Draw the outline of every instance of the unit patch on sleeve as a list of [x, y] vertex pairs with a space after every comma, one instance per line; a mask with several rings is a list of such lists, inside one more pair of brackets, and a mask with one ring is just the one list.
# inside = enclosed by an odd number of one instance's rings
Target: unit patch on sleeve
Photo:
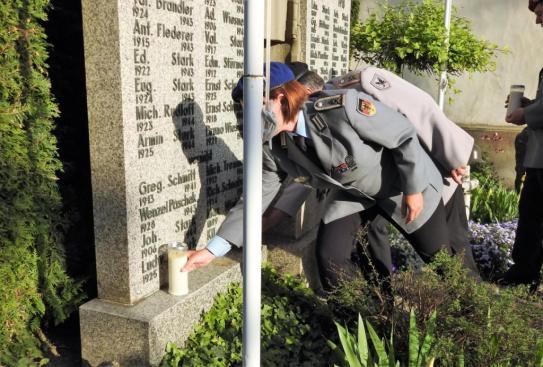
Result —
[[370, 83], [372, 86], [379, 90], [384, 90], [390, 88], [390, 84], [385, 78], [380, 75], [376, 73], [373, 77]]
[[376, 114], [377, 111], [375, 105], [370, 100], [360, 99], [359, 97], [358, 101], [357, 110], [362, 115], [370, 117]]

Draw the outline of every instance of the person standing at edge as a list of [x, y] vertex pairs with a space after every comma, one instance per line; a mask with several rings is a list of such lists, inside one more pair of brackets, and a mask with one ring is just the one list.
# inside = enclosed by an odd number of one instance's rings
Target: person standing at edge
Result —
[[[272, 63], [270, 76], [278, 86], [272, 89], [269, 109], [264, 109], [262, 117], [264, 150], [263, 165], [263, 208], [267, 207], [277, 192], [283, 179], [288, 175], [314, 188], [330, 190], [325, 203], [326, 211], [322, 220], [326, 223], [338, 221], [357, 213], [365, 220], [370, 220], [379, 213], [389, 219], [411, 243], [424, 260], [429, 261], [440, 249], [449, 248], [449, 237], [445, 217], [445, 209], [441, 199], [442, 181], [441, 175], [429, 157], [420, 145], [412, 124], [401, 114], [384, 106], [365, 93], [349, 90], [331, 90], [315, 95], [304, 105], [307, 95], [304, 87], [295, 81], [292, 71], [284, 64]], [[229, 213], [218, 232], [205, 248], [191, 253], [183, 271], [189, 271], [207, 264], [216, 256], [223, 256], [233, 245], [242, 246], [242, 230], [243, 204], [241, 200]], [[334, 266], [345, 270], [342, 254], [334, 259], [326, 259], [328, 270]], [[337, 283], [337, 274], [322, 274], [331, 286]], [[294, 136], [303, 138], [305, 145], [297, 145]], [[346, 244], [338, 243], [338, 249], [349, 248]]]
[[[534, 100], [523, 99], [523, 105], [506, 117], [506, 122], [517, 125], [528, 125], [525, 131], [526, 137], [526, 142], [523, 165], [526, 172], [525, 180], [521, 192], [519, 204], [519, 218], [515, 241], [512, 253], [514, 264], [497, 282], [506, 285], [528, 284], [534, 292], [541, 281], [540, 276], [543, 259], [543, 131], [543, 69], [539, 75], [539, 81], [537, 93]], [[543, 26], [543, 0], [529, 0], [529, 9], [536, 14], [536, 24]]]

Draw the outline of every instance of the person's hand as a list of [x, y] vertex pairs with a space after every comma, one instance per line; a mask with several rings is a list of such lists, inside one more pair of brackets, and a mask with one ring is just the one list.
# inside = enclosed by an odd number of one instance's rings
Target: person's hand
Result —
[[422, 193], [414, 193], [416, 194], [404, 195], [403, 197], [401, 211], [403, 216], [406, 217], [406, 224], [408, 224], [415, 220], [421, 212], [423, 208], [423, 203], [424, 201]]
[[180, 270], [183, 272], [189, 272], [196, 269], [204, 266], [210, 263], [215, 257], [210, 251], [204, 248], [204, 249], [193, 251], [195, 250], [189, 250], [187, 253], [187, 258], [188, 256], [187, 262], [184, 267]]
[[506, 122], [517, 125], [523, 125], [525, 122], [524, 112], [524, 108], [520, 107], [522, 108], [518, 108], [515, 110], [510, 114], [506, 116]]
[[462, 178], [466, 173], [466, 166], [461, 166], [451, 170], [451, 176], [452, 178], [456, 183], [461, 185], [462, 183]]

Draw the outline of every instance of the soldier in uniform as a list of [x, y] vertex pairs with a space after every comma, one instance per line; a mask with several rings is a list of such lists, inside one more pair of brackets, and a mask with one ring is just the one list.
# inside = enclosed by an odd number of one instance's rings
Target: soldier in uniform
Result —
[[[469, 233], [463, 193], [461, 182], [473, 148], [474, 140], [470, 135], [446, 117], [430, 95], [422, 90], [389, 71], [372, 66], [368, 66], [331, 80], [325, 87], [326, 89], [347, 88], [365, 92], [388, 107], [402, 114], [413, 124], [419, 140], [441, 172], [444, 181], [443, 198], [445, 205], [452, 252], [461, 256], [465, 267], [473, 277], [479, 278], [479, 273], [469, 243]], [[371, 224], [368, 238], [373, 257], [378, 269], [390, 270], [392, 266], [388, 241], [385, 236], [379, 233], [386, 233], [386, 220], [379, 221], [375, 220]], [[335, 230], [331, 228], [331, 237], [340, 232], [339, 228]]]
[[[304, 87], [294, 80], [294, 75], [284, 64], [273, 63], [270, 76], [281, 82], [271, 92], [270, 109], [263, 110], [263, 122], [267, 128], [263, 130], [263, 208], [267, 207], [277, 192], [283, 179], [288, 175], [314, 188], [327, 190], [323, 222], [328, 224], [348, 218], [355, 214], [364, 220], [368, 220], [379, 214], [391, 221], [414, 247], [424, 260], [429, 260], [441, 249], [450, 247], [444, 206], [441, 196], [443, 184], [441, 174], [420, 144], [413, 126], [403, 115], [379, 103], [366, 93], [343, 89], [324, 91], [304, 103], [307, 97]], [[232, 245], [241, 246], [243, 206], [241, 201], [229, 213], [218, 232], [217, 236], [209, 242], [206, 248], [190, 253], [188, 262], [183, 270], [188, 271], [207, 264], [216, 256], [224, 255]], [[349, 244], [341, 243], [342, 239], [333, 238], [339, 252], [349, 248]], [[332, 277], [330, 285], [335, 283]]]
[[[420, 141], [427, 150], [441, 172], [444, 179], [443, 201], [445, 205], [452, 252], [461, 256], [466, 267], [472, 276], [479, 278], [478, 272], [469, 243], [469, 233], [463, 193], [461, 185], [461, 178], [473, 148], [474, 139], [446, 117], [430, 95], [387, 70], [369, 66], [336, 78], [327, 83], [326, 89], [354, 89], [367, 93], [385, 105], [405, 115], [414, 126]], [[368, 248], [372, 263], [380, 275], [387, 276], [392, 272], [392, 262], [387, 227], [389, 222], [379, 214], [367, 226]], [[337, 251], [337, 247], [332, 245], [328, 250], [325, 245], [332, 242], [325, 239], [340, 237], [347, 233], [355, 232], [361, 223], [357, 216], [336, 226], [328, 225], [322, 227], [319, 237], [322, 243], [320, 254], [325, 259], [331, 258]], [[295, 213], [307, 195], [306, 191], [293, 185], [287, 186], [286, 194], [280, 197], [275, 206], [282, 210], [272, 209], [274, 222], [283, 217], [280, 212]], [[354, 238], [351, 248], [358, 242]], [[354, 227], [346, 230], [348, 223]], [[271, 225], [271, 221], [265, 221], [266, 225]]]
[[[525, 132], [525, 149], [523, 166], [526, 172], [525, 180], [522, 187], [519, 205], [519, 218], [515, 241], [512, 253], [514, 264], [497, 282], [504, 284], [529, 284], [534, 292], [539, 285], [541, 269], [543, 261], [543, 205], [541, 201], [543, 194], [543, 70], [539, 75], [539, 83], [535, 100], [523, 100], [523, 107], [518, 108], [505, 118], [507, 122], [518, 125], [527, 125]], [[543, 26], [543, 2], [539, 0], [529, 0], [529, 8], [536, 14], [536, 24]]]

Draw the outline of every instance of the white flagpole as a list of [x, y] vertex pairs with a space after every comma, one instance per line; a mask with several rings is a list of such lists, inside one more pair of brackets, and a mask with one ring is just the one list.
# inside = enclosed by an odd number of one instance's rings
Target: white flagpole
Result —
[[244, 218], [243, 235], [244, 239], [243, 256], [243, 339], [242, 350], [244, 367], [260, 367], [261, 283], [261, 226], [262, 204], [262, 152], [261, 115], [263, 91], [263, 52], [264, 30], [264, 0], [244, 0], [244, 80], [243, 87], [244, 105], [243, 109], [244, 153], [244, 190], [243, 194], [244, 206]]
[[[439, 106], [443, 111], [444, 107], [445, 94], [447, 87], [447, 76], [446, 67], [441, 73], [439, 88], [439, 93], [438, 102]], [[449, 44], [450, 28], [451, 20], [452, 4], [452, 0], [445, 0], [445, 17], [444, 21], [447, 32], [447, 37], [446, 41], [447, 53], [448, 53]]]

